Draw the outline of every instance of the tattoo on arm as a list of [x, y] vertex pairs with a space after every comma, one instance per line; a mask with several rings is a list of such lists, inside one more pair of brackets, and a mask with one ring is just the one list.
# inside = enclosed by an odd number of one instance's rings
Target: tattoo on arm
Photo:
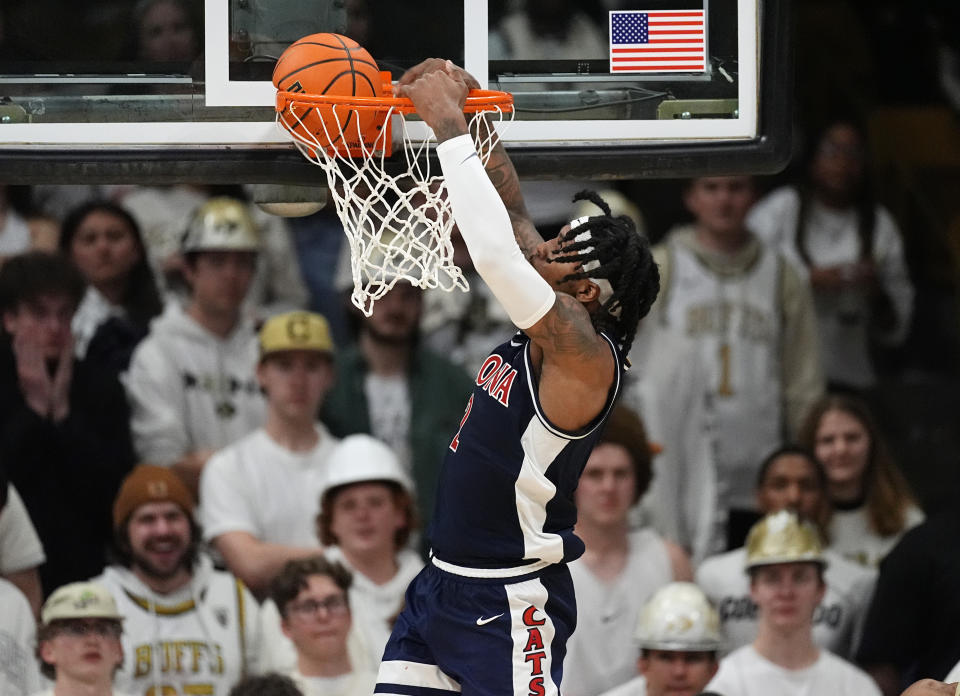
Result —
[[581, 302], [569, 295], [558, 293], [556, 303], [544, 319], [535, 335], [531, 334], [531, 338], [543, 348], [545, 353], [551, 353], [556, 357], [563, 359], [575, 358], [579, 360], [588, 360], [604, 350], [604, 346], [592, 324], [589, 314]]
[[515, 170], [502, 144], [497, 142], [486, 165], [488, 175], [505, 205], [509, 214], [517, 243], [526, 259], [530, 261], [534, 254], [537, 246], [544, 241], [531, 221], [527, 212], [520, 188], [520, 183]]
[[464, 134], [469, 132], [465, 121], [462, 116], [455, 118], [444, 119], [437, 124], [434, 129], [438, 142], [442, 142]]

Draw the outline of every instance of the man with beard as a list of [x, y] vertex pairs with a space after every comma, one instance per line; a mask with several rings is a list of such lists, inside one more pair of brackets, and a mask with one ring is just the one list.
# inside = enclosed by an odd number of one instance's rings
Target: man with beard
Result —
[[96, 581], [111, 591], [125, 620], [122, 642], [125, 661], [114, 682], [120, 689], [135, 694], [202, 694], [224, 696], [242, 676], [257, 671], [260, 646], [257, 603], [249, 591], [230, 573], [214, 570], [210, 559], [197, 553], [202, 534], [193, 518], [194, 500], [185, 485], [169, 468], [145, 465], [137, 466], [122, 485], [113, 507], [116, 551], [120, 564], [110, 565]]
[[356, 345], [336, 354], [337, 381], [324, 402], [322, 418], [334, 436], [341, 437], [356, 433], [371, 434], [392, 448], [413, 480], [423, 528], [427, 528], [431, 518], [441, 463], [450, 442], [449, 433], [457, 431], [464, 412], [462, 397], [473, 385], [467, 374], [447, 359], [423, 347], [420, 342], [419, 328], [422, 312], [422, 290], [406, 282], [398, 282], [384, 297], [377, 301], [370, 317], [359, 316]]

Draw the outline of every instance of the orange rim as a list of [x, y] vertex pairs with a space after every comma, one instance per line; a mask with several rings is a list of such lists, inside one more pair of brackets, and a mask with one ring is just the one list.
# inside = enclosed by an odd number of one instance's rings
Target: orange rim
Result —
[[[410, 98], [381, 96], [375, 97], [320, 95], [298, 92], [278, 91], [276, 98], [276, 111], [283, 111], [290, 105], [304, 105], [308, 107], [321, 108], [325, 106], [346, 106], [354, 109], [382, 111], [392, 110], [397, 113], [415, 113], [416, 109]], [[482, 111], [492, 111], [513, 112], [513, 98], [510, 93], [494, 90], [471, 90], [467, 95], [464, 111], [470, 113]], [[384, 84], [383, 91], [388, 94], [392, 91], [392, 84]]]

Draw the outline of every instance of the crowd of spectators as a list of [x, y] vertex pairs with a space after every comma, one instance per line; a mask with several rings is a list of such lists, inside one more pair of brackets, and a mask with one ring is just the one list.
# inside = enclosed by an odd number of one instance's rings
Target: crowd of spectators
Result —
[[[43, 686], [43, 674], [23, 666], [37, 634], [45, 647], [61, 636], [117, 637], [124, 660], [111, 681], [119, 691], [203, 688], [224, 694], [245, 675], [267, 671], [290, 674], [304, 693], [324, 693], [333, 681], [350, 693], [366, 690], [408, 583], [424, 564], [438, 466], [460, 419], [479, 358], [453, 347], [509, 328], [498, 315], [466, 303], [425, 302], [422, 290], [400, 282], [365, 317], [337, 295], [348, 336], [336, 344], [328, 321], [302, 301], [276, 305], [250, 299], [258, 271], [269, 288], [272, 274], [298, 272], [298, 266], [260, 266], [269, 235], [293, 237], [286, 220], [265, 218], [240, 198], [200, 195], [165, 262], [152, 266], [141, 220], [124, 206], [129, 187], [111, 199], [84, 201], [67, 211], [54, 249], [23, 249], [0, 266], [0, 299], [7, 384], [0, 413], [0, 456], [8, 483], [0, 523], [0, 566], [11, 658], [2, 673], [15, 694]], [[813, 223], [836, 210], [812, 193], [809, 205], [786, 187], [756, 204], [757, 184], [747, 176], [693, 178], [681, 194], [691, 217], [655, 247], [662, 277], [662, 293], [639, 333], [628, 388], [584, 470], [576, 497], [585, 555], [571, 566], [582, 617], [567, 652], [564, 691], [573, 696], [595, 696], [608, 691], [657, 694], [661, 675], [728, 686], [758, 671], [771, 683], [795, 673], [873, 684], [851, 665], [861, 663], [887, 695], [919, 676], [943, 678], [960, 656], [942, 647], [907, 660], [888, 630], [905, 622], [879, 601], [915, 579], [899, 558], [924, 558], [948, 519], [925, 519], [871, 411], [871, 383], [826, 370], [833, 350], [856, 350], [860, 367], [872, 340], [892, 340], [869, 327], [908, 321], [912, 297], [895, 224], [885, 209], [869, 204], [886, 231], [875, 236], [857, 221], [866, 208], [854, 206], [827, 236], [859, 261], [799, 253], [824, 230]], [[674, 606], [679, 597], [713, 606], [717, 622], [703, 643], [635, 643], [657, 618], [645, 604]], [[59, 588], [91, 580], [113, 598], [123, 632], [113, 630], [110, 615], [44, 620], [39, 605]], [[750, 540], [786, 510], [816, 547], [814, 556], [752, 564]], [[861, 344], [822, 341], [823, 323], [833, 323], [845, 283], [813, 280], [841, 275], [834, 261], [866, 269], [855, 280]], [[783, 582], [800, 596], [801, 629], [785, 632], [766, 603]], [[780, 237], [763, 236], [760, 215]], [[881, 268], [891, 269], [892, 285], [880, 281]], [[316, 624], [331, 630], [318, 643]]]

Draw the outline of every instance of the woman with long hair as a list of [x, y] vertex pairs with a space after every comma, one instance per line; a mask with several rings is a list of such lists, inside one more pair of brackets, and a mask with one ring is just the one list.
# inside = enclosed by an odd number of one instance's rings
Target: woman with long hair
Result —
[[805, 179], [801, 184], [776, 189], [756, 204], [748, 216], [748, 225], [756, 234], [781, 252], [808, 278], [813, 291], [820, 338], [822, 364], [830, 385], [850, 390], [865, 390], [877, 382], [871, 355], [871, 345], [893, 347], [903, 342], [909, 329], [914, 293], [903, 258], [903, 246], [898, 226], [886, 208], [876, 202], [868, 176], [865, 127], [854, 116], [840, 115], [830, 120], [814, 133], [802, 166]]
[[827, 473], [828, 493], [833, 509], [829, 530], [831, 548], [863, 565], [875, 567], [908, 529], [920, 523], [924, 516], [916, 504], [908, 484], [896, 465], [873, 417], [864, 402], [854, 396], [843, 394], [829, 394], [813, 405], [800, 434], [800, 443], [812, 450], [823, 464]]
[[79, 270], [88, 285], [85, 295], [74, 317], [72, 325], [77, 357], [99, 363], [119, 371], [126, 370], [135, 345], [148, 333], [150, 320], [162, 311], [163, 305], [151, 270], [147, 261], [145, 248], [139, 228], [133, 217], [122, 207], [107, 201], [90, 201], [70, 211], [63, 223], [60, 241], [61, 250]]

